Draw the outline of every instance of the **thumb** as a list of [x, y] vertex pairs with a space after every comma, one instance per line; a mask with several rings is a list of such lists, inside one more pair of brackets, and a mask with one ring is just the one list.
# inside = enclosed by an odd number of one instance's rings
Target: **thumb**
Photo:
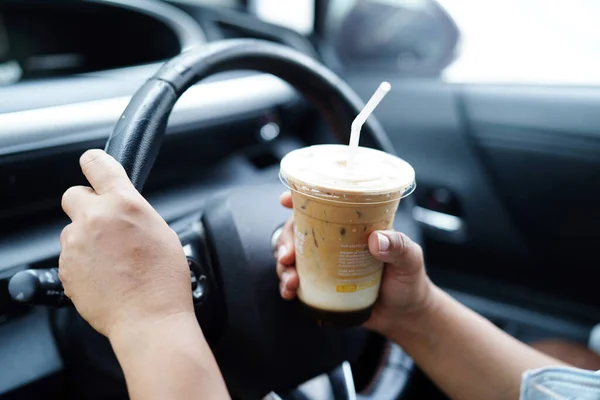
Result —
[[84, 174], [96, 193], [99, 194], [107, 193], [117, 187], [123, 187], [132, 186], [131, 182], [128, 177], [124, 169], [114, 158], [102, 150], [94, 149], [85, 152], [80, 159], [80, 165]]
[[423, 253], [421, 247], [404, 234], [396, 231], [374, 231], [369, 237], [369, 250], [375, 258], [397, 268], [397, 272], [403, 275], [412, 275], [424, 267]]

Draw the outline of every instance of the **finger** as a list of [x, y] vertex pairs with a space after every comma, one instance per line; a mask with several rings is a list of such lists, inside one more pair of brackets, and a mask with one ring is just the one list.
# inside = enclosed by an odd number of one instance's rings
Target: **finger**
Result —
[[80, 159], [80, 165], [84, 174], [96, 193], [99, 194], [107, 193], [117, 187], [127, 187], [132, 185], [123, 167], [111, 156], [101, 150], [93, 149], [85, 152]]
[[296, 290], [298, 286], [299, 281], [297, 272], [295, 268], [286, 266], [278, 262], [277, 269], [277, 274], [280, 279], [280, 281], [284, 283], [285, 287], [291, 290]]
[[289, 268], [291, 268], [287, 266], [282, 264], [282, 263], [277, 262], [276, 267], [276, 272], [279, 279], [281, 280], [282, 278], [283, 273], [285, 269]]
[[289, 208], [291, 209], [293, 206], [291, 192], [289, 191], [285, 191], [287, 192], [282, 193], [280, 197], [280, 202], [284, 207]]
[[73, 186], [66, 190], [62, 197], [61, 204], [63, 210], [72, 221], [82, 216], [84, 212], [86, 205], [92, 201], [96, 195], [92, 188], [84, 186]]
[[299, 278], [297, 273], [294, 268], [285, 268], [283, 271], [280, 283], [280, 293], [283, 299], [288, 300], [292, 300], [296, 295], [299, 283]]
[[65, 295], [68, 292], [70, 280], [70, 276], [67, 270], [66, 262], [69, 257], [66, 250], [70, 243], [72, 243], [72, 233], [73, 225], [69, 223], [62, 231], [60, 237], [61, 250], [58, 261], [58, 275], [60, 280], [63, 284], [63, 287], [65, 291]]
[[61, 282], [66, 293], [70, 285], [69, 285], [71, 282], [70, 275], [66, 266], [66, 260], [67, 256], [65, 256], [61, 251], [61, 253], [58, 260], [58, 275]]
[[276, 271], [277, 275], [281, 281], [283, 278], [285, 270], [286, 271], [295, 271], [295, 265], [291, 264], [291, 265], [280, 263], [282, 262], [277, 262], [276, 267]]
[[71, 223], [65, 226], [61, 232], [59, 239], [61, 247], [61, 249], [65, 249], [70, 242], [71, 240], [70, 236], [71, 234], [73, 224]]
[[288, 266], [293, 264], [295, 261], [295, 248], [294, 239], [293, 220], [291, 219], [286, 222], [282, 229], [282, 232], [278, 240], [277, 247], [278, 245], [277, 256], [278, 262]]
[[408, 275], [416, 272], [423, 267], [423, 256], [421, 247], [410, 239], [409, 237], [399, 232], [393, 231], [374, 231], [369, 237], [369, 249], [374, 257], [397, 268], [400, 273]]
[[[283, 280], [283, 272], [289, 269], [295, 269], [294, 264], [293, 266], [293, 261], [290, 263], [284, 263], [279, 260], [284, 259], [282, 260], [287, 261], [289, 258], [289, 252], [285, 246], [281, 246], [279, 253], [280, 257], [278, 261], [277, 262], [276, 268], [276, 272], [281, 281], [282, 278]], [[292, 254], [293, 256], [293, 252], [292, 250]]]

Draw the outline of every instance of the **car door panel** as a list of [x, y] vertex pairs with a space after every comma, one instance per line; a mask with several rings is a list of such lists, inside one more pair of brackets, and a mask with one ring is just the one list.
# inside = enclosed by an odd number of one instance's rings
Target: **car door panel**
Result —
[[[457, 87], [430, 80], [409, 81], [400, 79], [391, 79], [392, 90], [376, 111], [376, 115], [385, 128], [400, 156], [410, 162], [416, 169], [418, 190], [425, 188], [445, 188], [457, 196], [461, 211], [460, 216], [464, 221], [467, 233], [466, 242], [471, 246], [479, 247], [491, 252], [496, 251], [498, 242], [504, 242], [502, 252], [525, 257], [526, 249], [504, 206], [500, 201], [493, 187], [477, 153], [465, 131], [459, 107]], [[347, 76], [348, 81], [363, 98], [367, 98], [383, 77]], [[437, 236], [444, 240], [444, 235]]]
[[391, 79], [387, 76], [362, 76], [344, 76], [363, 98], [367, 98], [382, 79], [389, 79], [393, 89], [375, 113], [387, 131], [399, 154], [416, 167], [418, 190], [416, 194], [419, 205], [428, 207], [418, 192], [431, 188], [444, 188], [456, 196], [466, 234], [463, 241], [456, 241], [442, 232], [434, 236], [434, 243], [447, 242], [443, 247], [433, 246], [427, 254], [436, 261], [434, 268], [455, 269], [488, 278], [494, 278], [499, 286], [511, 282], [565, 299], [584, 301], [596, 306], [594, 272], [583, 280], [577, 271], [591, 270], [600, 259], [594, 248], [600, 232], [600, 91], [592, 88], [524, 87], [500, 85], [470, 85], [448, 84], [438, 80]]
[[561, 268], [594, 269], [600, 261], [600, 256], [596, 249], [600, 229], [600, 88], [482, 86], [472, 86], [463, 88], [461, 95], [465, 116], [468, 120], [468, 131], [472, 136], [501, 198], [530, 246], [546, 266]]

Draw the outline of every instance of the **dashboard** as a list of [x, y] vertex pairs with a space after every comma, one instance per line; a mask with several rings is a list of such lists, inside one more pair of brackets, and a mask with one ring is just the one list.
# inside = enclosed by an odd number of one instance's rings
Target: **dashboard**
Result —
[[114, 7], [106, 4], [83, 2], [77, 5], [72, 5], [48, 3], [34, 7], [26, 3], [5, 3], [0, 6], [0, 36], [5, 38], [0, 53], [0, 58], [15, 68], [12, 81], [8, 78], [12, 75], [6, 73], [0, 84], [9, 84], [14, 82], [76, 74], [111, 69], [160, 61], [174, 56], [181, 51], [181, 45], [178, 35], [164, 23], [150, 16], [127, 9]]
[[[31, 40], [32, 45], [7, 54], [27, 66], [33, 54], [50, 54], [46, 49], [72, 47], [71, 54], [91, 54], [78, 67], [47, 70], [47, 76], [38, 75], [35, 69], [24, 72], [20, 81], [0, 88], [0, 231], [0, 276], [34, 261], [58, 255], [57, 242], [51, 247], [31, 245], [33, 251], [25, 251], [13, 241], [19, 237], [32, 238], [30, 231], [40, 232], [57, 221], [64, 223], [59, 199], [67, 187], [86, 182], [77, 166], [78, 155], [87, 148], [101, 148], [133, 93], [170, 57], [195, 46], [225, 37], [260, 37], [283, 42], [302, 51], [312, 48], [305, 38], [284, 29], [259, 22], [251, 16], [226, 9], [185, 5], [191, 12], [163, 3], [147, 0], [120, 2], [116, 0], [95, 0], [83, 2], [40, 3], [34, 2], [5, 2], [0, 8], [3, 17], [10, 16], [11, 24], [3, 24], [15, 42]], [[307, 111], [305, 104], [291, 87], [274, 76], [248, 71], [239, 71], [216, 75], [190, 88], [176, 105], [170, 118], [166, 142], [145, 190], [147, 195], [167, 193], [181, 187], [206, 184], [207, 179], [221, 187], [240, 183], [240, 179], [248, 184], [265, 175], [272, 178], [281, 156], [304, 140], [311, 140], [301, 131], [313, 132], [308, 124], [297, 124], [296, 120]], [[113, 39], [122, 36], [120, 51], [113, 51], [98, 38], [85, 42], [85, 35], [103, 26]], [[39, 29], [24, 29], [25, 21], [40, 21]], [[152, 38], [154, 34], [167, 37], [154, 46]], [[45, 12], [54, 12], [60, 19], [42, 18]], [[51, 25], [56, 29], [44, 35], [39, 33]], [[149, 49], [156, 51], [150, 57]]]

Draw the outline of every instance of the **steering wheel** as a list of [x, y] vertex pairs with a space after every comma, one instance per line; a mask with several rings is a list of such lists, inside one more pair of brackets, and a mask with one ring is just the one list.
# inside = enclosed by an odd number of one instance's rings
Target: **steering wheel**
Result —
[[[283, 188], [277, 181], [270, 185], [232, 190], [216, 197], [205, 206], [201, 217], [179, 236], [189, 256], [197, 314], [210, 343], [232, 396], [241, 399], [259, 399], [271, 391], [288, 389], [357, 357], [366, 339], [366, 333], [361, 328], [345, 329], [319, 327], [299, 310], [294, 303], [284, 302], [279, 295], [270, 239], [289, 215], [277, 202]], [[170, 113], [178, 98], [192, 85], [212, 74], [230, 70], [255, 70], [275, 75], [290, 84], [318, 109], [341, 142], [347, 143], [352, 121], [364, 104], [351, 88], [331, 71], [307, 56], [283, 46], [258, 40], [225, 40], [183, 53], [168, 62], [138, 90], [123, 113], [106, 145], [106, 151], [122, 164], [135, 187], [141, 191], [161, 147]], [[362, 144], [392, 153], [394, 149], [381, 126], [373, 117], [363, 127]], [[98, 341], [89, 328], [85, 341]]]

